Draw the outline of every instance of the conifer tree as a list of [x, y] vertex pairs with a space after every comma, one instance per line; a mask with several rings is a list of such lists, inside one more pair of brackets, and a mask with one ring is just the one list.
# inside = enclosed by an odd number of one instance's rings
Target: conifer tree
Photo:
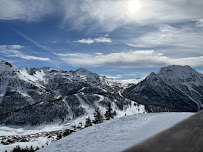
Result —
[[105, 116], [106, 120], [110, 120], [112, 118], [113, 119], [116, 114], [116, 113], [115, 109], [114, 112], [111, 105], [111, 103], [108, 103], [107, 110], [105, 114]]
[[58, 133], [56, 140], [58, 140], [62, 138], [62, 137], [61, 133]]
[[65, 129], [63, 133], [63, 137], [67, 136], [71, 134], [69, 129]]
[[96, 107], [94, 113], [94, 119], [95, 117], [94, 122], [96, 124], [98, 124], [103, 122], [103, 117], [99, 108], [100, 107]]
[[35, 151], [39, 150], [39, 149], [38, 145], [35, 149]]
[[18, 144], [13, 150], [13, 152], [20, 152], [21, 150], [20, 146]]
[[35, 152], [34, 148], [31, 146], [29, 150], [31, 152]]
[[85, 127], [93, 126], [92, 125], [92, 123], [90, 118], [89, 115], [87, 119], [86, 117]]

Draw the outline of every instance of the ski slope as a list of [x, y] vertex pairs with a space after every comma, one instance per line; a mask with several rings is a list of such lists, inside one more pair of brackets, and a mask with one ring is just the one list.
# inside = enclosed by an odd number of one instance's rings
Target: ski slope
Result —
[[91, 127], [86, 128], [82, 130], [72, 134], [62, 139], [55, 142], [44, 148], [39, 150], [39, 152], [68, 152], [66, 151], [75, 152], [96, 152], [94, 151], [101, 152], [115, 152], [122, 151], [148, 138], [149, 137], [154, 135], [161, 131], [162, 131], [172, 126], [178, 122], [192, 115], [194, 113], [174, 113], [161, 113], [139, 114], [132, 115], [130, 116], [126, 116], [107, 121], [101, 124], [95, 125]]

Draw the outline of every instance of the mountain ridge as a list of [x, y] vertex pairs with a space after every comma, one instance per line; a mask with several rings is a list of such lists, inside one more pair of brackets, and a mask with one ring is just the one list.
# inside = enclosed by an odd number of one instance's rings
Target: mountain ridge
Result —
[[114, 110], [120, 115], [148, 112], [173, 111], [199, 111], [203, 106], [203, 76], [188, 66], [179, 66], [175, 65], [161, 68], [157, 73], [153, 72], [136, 84], [131, 83], [128, 85], [112, 80], [83, 68], [78, 69], [74, 71], [56, 70], [50, 67], [36, 68], [14, 68], [9, 62], [2, 61], [0, 64], [0, 115], [5, 116], [6, 117], [0, 117], [0, 124], [23, 125], [29, 124], [32, 125], [37, 125], [43, 123], [50, 123], [56, 120], [64, 122], [82, 117], [91, 116], [92, 119], [93, 117], [94, 108], [99, 107], [104, 115], [104, 113], [109, 103], [111, 103]]
[[151, 105], [164, 106], [168, 108], [177, 108], [177, 110], [195, 111], [199, 111], [203, 106], [203, 75], [197, 72], [188, 66], [181, 66], [174, 65], [162, 68], [156, 73], [153, 72], [142, 81], [136, 85], [132, 85], [123, 92], [124, 96], [131, 100], [135, 100], [139, 103], [146, 105], [146, 104]]

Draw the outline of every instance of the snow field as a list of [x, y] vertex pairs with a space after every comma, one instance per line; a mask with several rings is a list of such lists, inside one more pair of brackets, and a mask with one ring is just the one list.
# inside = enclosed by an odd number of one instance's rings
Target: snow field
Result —
[[95, 125], [84, 129], [55, 142], [44, 148], [39, 150], [39, 152], [68, 152], [66, 151], [75, 152], [110, 152], [114, 151], [115, 152], [122, 151], [158, 133], [172, 126], [178, 122], [192, 115], [194, 113], [174, 113], [161, 113], [139, 114], [135, 114], [130, 116], [126, 116], [107, 121], [101, 124]]

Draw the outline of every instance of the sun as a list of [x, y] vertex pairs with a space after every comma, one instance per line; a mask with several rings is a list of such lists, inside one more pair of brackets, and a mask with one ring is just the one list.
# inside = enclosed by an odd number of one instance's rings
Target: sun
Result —
[[134, 14], [140, 10], [141, 10], [142, 6], [141, 2], [139, 1], [141, 0], [130, 0], [128, 3], [128, 11], [132, 14]]

